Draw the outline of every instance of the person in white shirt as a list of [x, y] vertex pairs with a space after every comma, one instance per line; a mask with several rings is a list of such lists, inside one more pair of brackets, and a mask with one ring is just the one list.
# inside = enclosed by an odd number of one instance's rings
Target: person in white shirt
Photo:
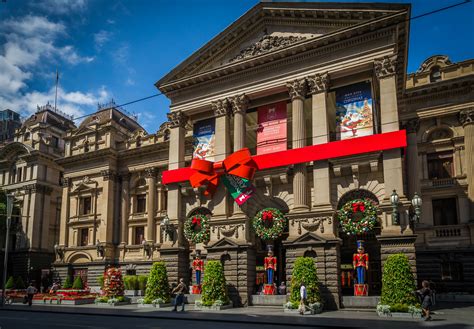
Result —
[[32, 306], [32, 302], [34, 294], [37, 293], [37, 289], [30, 283], [26, 290], [28, 303], [29, 306]]
[[299, 312], [302, 316], [304, 314], [305, 308], [305, 301], [307, 297], [307, 293], [306, 288], [304, 282], [302, 282], [300, 288], [300, 301]]

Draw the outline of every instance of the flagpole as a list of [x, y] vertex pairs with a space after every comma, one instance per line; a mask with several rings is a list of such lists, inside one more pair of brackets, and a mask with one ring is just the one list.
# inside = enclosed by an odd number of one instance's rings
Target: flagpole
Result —
[[57, 111], [57, 96], [58, 90], [59, 74], [57, 69], [56, 74], [56, 80], [55, 93], [55, 97], [54, 110]]

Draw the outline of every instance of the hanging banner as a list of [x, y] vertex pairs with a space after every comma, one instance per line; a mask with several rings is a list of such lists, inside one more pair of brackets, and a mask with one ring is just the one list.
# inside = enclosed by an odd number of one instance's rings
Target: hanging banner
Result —
[[337, 140], [342, 140], [354, 138], [371, 135], [373, 134], [373, 102], [370, 82], [362, 82], [338, 88], [335, 90], [336, 96], [336, 132]]
[[257, 142], [257, 155], [266, 154], [287, 150], [287, 106], [285, 101], [277, 103], [264, 106], [258, 108], [258, 119]]
[[243, 204], [249, 199], [250, 199], [256, 190], [255, 188], [248, 179], [243, 178], [232, 175], [223, 175], [222, 180], [235, 202], [239, 205]]
[[193, 158], [198, 159], [214, 161], [215, 151], [215, 118], [204, 120], [194, 123], [193, 138], [194, 138], [193, 143], [194, 148], [193, 153]]

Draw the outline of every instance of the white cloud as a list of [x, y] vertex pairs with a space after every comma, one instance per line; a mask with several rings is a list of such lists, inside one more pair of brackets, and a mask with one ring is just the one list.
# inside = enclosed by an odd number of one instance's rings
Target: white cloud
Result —
[[84, 11], [87, 7], [87, 0], [42, 0], [40, 1], [36, 1], [30, 4], [35, 8], [53, 14], [68, 14], [72, 12], [80, 12]]
[[100, 51], [103, 46], [109, 41], [112, 35], [112, 33], [104, 30], [102, 30], [97, 33], [94, 34], [94, 40], [96, 49]]

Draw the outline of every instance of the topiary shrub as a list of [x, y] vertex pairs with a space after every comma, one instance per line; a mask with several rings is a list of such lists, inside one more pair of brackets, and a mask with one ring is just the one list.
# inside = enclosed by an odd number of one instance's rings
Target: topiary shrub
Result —
[[290, 301], [293, 307], [291, 308], [297, 308], [300, 302], [300, 291], [301, 283], [304, 282], [306, 288], [307, 296], [306, 302], [310, 305], [316, 303], [322, 303], [321, 297], [319, 289], [319, 281], [317, 275], [317, 270], [313, 258], [307, 257], [298, 257], [295, 262], [292, 274], [290, 290]]
[[218, 301], [220, 301], [224, 304], [228, 304], [229, 300], [227, 286], [223, 268], [221, 262], [217, 261], [209, 261], [206, 266], [206, 271], [203, 282], [202, 287], [202, 305], [207, 306], [211, 306]]
[[18, 277], [15, 284], [15, 288], [18, 289], [25, 289], [26, 287], [26, 286], [21, 276], [19, 277]]
[[416, 287], [415, 279], [412, 273], [408, 258], [405, 254], [395, 254], [389, 256], [383, 265], [382, 282], [381, 304], [390, 306], [392, 311], [394, 307], [398, 309], [408, 309], [408, 306], [413, 306], [418, 304], [417, 298], [414, 294]]
[[138, 290], [138, 277], [135, 275], [127, 275], [123, 277], [124, 282], [125, 290]]
[[74, 289], [82, 290], [83, 288], [83, 282], [81, 277], [79, 276], [77, 276], [74, 280], [72, 287]]
[[15, 282], [13, 276], [10, 276], [5, 285], [5, 289], [13, 289], [15, 286]]
[[98, 277], [97, 276], [97, 281], [101, 289], [105, 288], [104, 287], [104, 277], [103, 275]]
[[146, 286], [146, 291], [144, 301], [145, 304], [151, 304], [154, 300], [159, 299], [163, 300], [167, 304], [170, 300], [170, 291], [166, 267], [164, 262], [158, 262], [153, 264], [148, 279]]
[[124, 292], [124, 285], [121, 271], [117, 268], [111, 267], [106, 270], [104, 274], [104, 286], [103, 290], [104, 290], [106, 296], [111, 297], [123, 296]]
[[147, 283], [148, 277], [149, 276], [141, 275], [139, 276], [138, 277], [138, 286], [139, 290], [144, 291], [146, 290]]
[[68, 275], [65, 280], [63, 287], [64, 289], [68, 289], [72, 288], [72, 280], [70, 276]]

